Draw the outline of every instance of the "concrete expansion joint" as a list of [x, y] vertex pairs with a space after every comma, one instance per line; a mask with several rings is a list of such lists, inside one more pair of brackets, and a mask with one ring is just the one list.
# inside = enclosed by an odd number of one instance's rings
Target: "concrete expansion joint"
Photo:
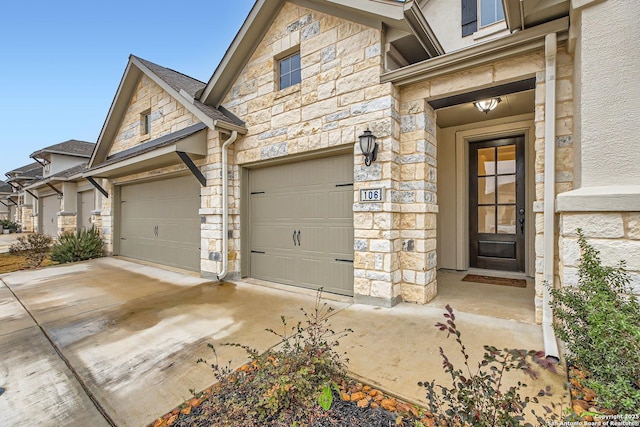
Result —
[[[36, 319], [31, 312], [18, 297], [9, 284], [0, 278], [0, 282], [2, 282], [33, 321], [38, 327], [60, 359], [62, 360], [78, 382], [87, 396], [108, 424], [113, 427], [117, 427], [117, 425], [111, 418], [106, 411], [97, 400], [94, 394], [90, 390], [85, 382], [61, 351], [43, 327]], [[4, 393], [5, 389], [0, 388], [0, 396]]]

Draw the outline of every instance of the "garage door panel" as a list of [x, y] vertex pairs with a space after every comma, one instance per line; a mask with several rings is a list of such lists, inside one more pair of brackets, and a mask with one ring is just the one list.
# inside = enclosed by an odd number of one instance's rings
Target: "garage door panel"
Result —
[[293, 267], [294, 263], [292, 257], [279, 255], [255, 253], [251, 253], [251, 262], [252, 268], [255, 268], [256, 272], [253, 277], [258, 279], [289, 284], [295, 284]]
[[49, 236], [54, 237], [58, 237], [58, 227], [57, 220], [60, 209], [60, 201], [57, 197], [57, 195], [49, 195], [41, 198], [41, 209], [42, 216], [41, 220], [42, 228], [42, 233]]
[[125, 256], [196, 271], [200, 270], [200, 217], [198, 213], [200, 205], [200, 185], [192, 176], [179, 177], [122, 186], [120, 192], [121, 203], [120, 208], [120, 254]]
[[[251, 253], [250, 261], [251, 277], [315, 289], [321, 287], [328, 291], [348, 295], [353, 295], [353, 231], [353, 155], [345, 155], [336, 157], [316, 159], [293, 164], [275, 166], [250, 171], [249, 179], [251, 231], [251, 250], [262, 254]], [[300, 230], [300, 245], [293, 241], [293, 230]], [[348, 261], [336, 263], [336, 258]]]
[[91, 221], [91, 213], [95, 208], [95, 202], [94, 191], [90, 190], [79, 193], [78, 198], [78, 205], [77, 230], [86, 230], [90, 229], [93, 225]]

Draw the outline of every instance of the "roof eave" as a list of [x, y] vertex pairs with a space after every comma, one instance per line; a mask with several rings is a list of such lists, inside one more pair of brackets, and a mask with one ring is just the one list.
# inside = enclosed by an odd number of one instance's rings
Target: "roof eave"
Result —
[[411, 30], [431, 58], [445, 54], [444, 50], [421, 10], [419, 6], [416, 2], [412, 1], [406, 4], [404, 12], [404, 18]]
[[228, 86], [232, 84], [244, 67], [250, 55], [236, 55], [237, 52], [252, 52], [269, 28], [272, 21], [284, 3], [284, 0], [257, 0], [244, 22], [200, 96], [200, 100], [205, 104], [216, 107], [220, 106], [227, 91]]
[[[104, 145], [106, 141], [112, 140], [126, 110], [127, 104], [128, 103], [124, 101], [129, 99], [135, 89], [136, 84], [141, 72], [139, 69], [132, 70], [131, 55], [111, 105], [89, 162], [89, 168], [95, 163], [103, 161], [107, 154], [109, 147]], [[113, 123], [114, 119], [118, 117], [118, 123]]]
[[566, 40], [569, 26], [568, 16], [543, 24], [497, 39], [456, 51], [382, 74], [381, 79], [382, 83], [390, 82], [398, 86], [403, 86], [489, 63], [502, 59], [530, 52], [544, 47], [544, 39], [547, 34], [559, 33], [559, 41]]

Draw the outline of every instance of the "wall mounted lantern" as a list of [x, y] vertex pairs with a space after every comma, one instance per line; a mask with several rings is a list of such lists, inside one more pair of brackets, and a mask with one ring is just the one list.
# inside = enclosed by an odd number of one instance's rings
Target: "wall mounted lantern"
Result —
[[365, 159], [365, 165], [370, 166], [372, 162], [377, 159], [378, 145], [376, 141], [377, 138], [368, 128], [363, 134], [359, 136], [360, 147]]
[[475, 101], [473, 104], [480, 112], [485, 112], [483, 113], [487, 114], [491, 111], [496, 108], [499, 103], [501, 102], [501, 98], [497, 97], [496, 98], [492, 98]]

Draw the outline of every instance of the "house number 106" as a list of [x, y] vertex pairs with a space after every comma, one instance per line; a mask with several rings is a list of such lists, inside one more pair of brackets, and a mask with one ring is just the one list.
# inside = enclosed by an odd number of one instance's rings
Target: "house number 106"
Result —
[[383, 202], [383, 188], [374, 188], [372, 189], [360, 189], [360, 202]]

